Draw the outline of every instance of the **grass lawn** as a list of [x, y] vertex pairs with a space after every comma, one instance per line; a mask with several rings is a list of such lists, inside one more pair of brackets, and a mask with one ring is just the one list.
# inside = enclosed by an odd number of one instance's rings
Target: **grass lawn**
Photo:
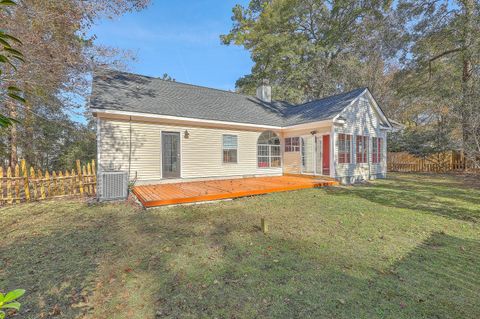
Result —
[[[480, 318], [480, 187], [462, 177], [446, 176], [391, 174], [389, 179], [359, 186], [316, 189], [274, 194], [205, 205], [170, 207], [144, 211], [133, 205], [117, 204], [90, 205], [76, 201], [54, 201], [0, 209], [1, 240], [0, 255], [0, 290], [23, 288], [27, 290], [21, 311], [16, 318], [204, 318]], [[260, 219], [265, 216], [271, 231], [265, 236], [259, 231]]]

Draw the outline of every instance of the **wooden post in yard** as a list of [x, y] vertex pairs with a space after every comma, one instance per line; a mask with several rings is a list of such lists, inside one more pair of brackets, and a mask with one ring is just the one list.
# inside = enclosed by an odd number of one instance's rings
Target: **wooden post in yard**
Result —
[[23, 172], [24, 180], [24, 187], [25, 197], [26, 201], [30, 201], [30, 192], [28, 176], [28, 172], [26, 164], [26, 161], [23, 159], [21, 162], [22, 174]]
[[268, 231], [268, 226], [266, 222], [265, 218], [261, 218], [261, 229], [264, 234], [266, 234]]
[[96, 194], [97, 188], [97, 184], [96, 169], [95, 160], [92, 160], [92, 167], [93, 181], [92, 179], [93, 187], [93, 193]]

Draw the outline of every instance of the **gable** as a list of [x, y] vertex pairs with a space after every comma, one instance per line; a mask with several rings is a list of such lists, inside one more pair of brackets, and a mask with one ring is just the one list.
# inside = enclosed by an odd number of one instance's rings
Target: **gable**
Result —
[[346, 120], [346, 126], [356, 127], [355, 131], [360, 134], [362, 129], [372, 131], [370, 130], [390, 129], [391, 125], [383, 112], [374, 99], [370, 92], [366, 89], [364, 93], [355, 100], [334, 118], [334, 122], [342, 118]]
[[337, 116], [363, 93], [367, 88], [360, 88], [354, 90], [305, 103], [300, 105], [287, 108], [284, 112], [285, 126], [298, 125], [317, 121], [330, 120]]

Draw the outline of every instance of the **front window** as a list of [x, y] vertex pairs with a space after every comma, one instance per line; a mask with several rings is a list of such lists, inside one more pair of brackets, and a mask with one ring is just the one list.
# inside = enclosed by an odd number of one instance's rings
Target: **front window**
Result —
[[235, 135], [223, 135], [223, 163], [237, 163], [238, 141], [238, 137]]
[[270, 131], [266, 131], [261, 134], [258, 139], [257, 144], [257, 159], [258, 167], [260, 168], [281, 167], [281, 157], [280, 140], [275, 133]]
[[338, 134], [338, 149], [339, 163], [351, 163], [352, 141], [352, 135], [344, 134]]
[[381, 162], [382, 152], [382, 138], [372, 137], [372, 163], [379, 163]]
[[285, 152], [299, 152], [300, 150], [300, 138], [298, 137], [287, 137], [289, 138], [285, 138]]
[[362, 136], [358, 135], [357, 137], [356, 135], [356, 162], [359, 163], [367, 163], [368, 161], [368, 137], [366, 136]]

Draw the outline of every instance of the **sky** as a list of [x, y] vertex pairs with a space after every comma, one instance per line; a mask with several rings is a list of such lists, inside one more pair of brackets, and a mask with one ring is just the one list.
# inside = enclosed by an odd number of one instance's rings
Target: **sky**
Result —
[[237, 79], [244, 75], [249, 74], [252, 66], [249, 52], [238, 46], [227, 46], [220, 44], [219, 35], [228, 33], [232, 26], [232, 9], [236, 4], [247, 5], [249, 0], [152, 0], [152, 4], [143, 11], [130, 13], [114, 19], [101, 21], [91, 30], [97, 37], [96, 43], [131, 50], [135, 53], [137, 60], [129, 64], [128, 71], [144, 75], [160, 77], [166, 72], [177, 81], [226, 90], [233, 90]]

